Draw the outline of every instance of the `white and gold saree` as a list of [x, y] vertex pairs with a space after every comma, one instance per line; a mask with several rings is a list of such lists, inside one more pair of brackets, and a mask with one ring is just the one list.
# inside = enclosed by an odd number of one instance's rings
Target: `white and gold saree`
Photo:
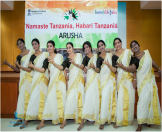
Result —
[[145, 54], [143, 56], [140, 60], [138, 69], [137, 70], [137, 87], [139, 99], [138, 98], [137, 113], [137, 118], [138, 124], [144, 124], [142, 123], [152, 124], [161, 125], [161, 111], [160, 107], [158, 94], [158, 90], [155, 79], [154, 71], [152, 67], [152, 59], [150, 55], [148, 50], [144, 50]]
[[[100, 124], [105, 124], [105, 122], [108, 122], [108, 124], [111, 124], [111, 122], [115, 122], [116, 105], [117, 98], [116, 85], [115, 77], [115, 73], [111, 72], [111, 71], [108, 67], [107, 65], [103, 64], [102, 63], [100, 74], [101, 93], [101, 107], [100, 120]], [[108, 59], [109, 64], [112, 65], [112, 55], [111, 53], [107, 53], [104, 62], [105, 60], [107, 61]]]
[[[43, 111], [45, 103], [45, 101], [47, 93], [47, 88], [49, 79], [48, 70], [48, 69], [44, 72], [46, 73], [41, 73], [35, 70], [33, 70], [33, 77], [31, 87], [31, 93], [30, 98], [27, 109], [26, 116], [25, 120], [34, 120], [39, 119], [37, 120], [42, 120]], [[50, 54], [47, 52], [43, 52], [42, 54], [37, 57], [34, 61], [35, 68], [36, 67], [42, 68], [43, 62], [48, 56]]]
[[[117, 68], [117, 88], [118, 96], [116, 112], [117, 115], [116, 116], [117, 119], [116, 124], [118, 126], [127, 126], [132, 124], [134, 119], [134, 111], [135, 95], [135, 91], [132, 84], [133, 78], [132, 73], [126, 71], [121, 68]], [[131, 58], [132, 52], [131, 50], [127, 49], [125, 49], [125, 50], [120, 56], [117, 61], [118, 63], [122, 62], [123, 65], [127, 67], [129, 66]]]
[[[81, 123], [82, 110], [84, 101], [84, 83], [83, 72], [82, 70], [71, 63], [70, 67], [69, 68], [70, 71], [69, 76], [68, 86], [67, 95], [65, 106], [64, 119], [75, 119], [76, 124], [77, 123]], [[75, 63], [81, 65], [82, 63], [82, 55], [79, 53], [77, 53], [76, 57], [74, 59]]]
[[[95, 124], [100, 124], [99, 116], [100, 104], [100, 88], [99, 73], [95, 72], [92, 68], [89, 68], [87, 71], [87, 75], [85, 89], [85, 100], [83, 105], [82, 118], [83, 119], [89, 119], [95, 121]], [[98, 54], [94, 54], [94, 56], [90, 59], [88, 63], [88, 68], [91, 62], [92, 63], [96, 66], [97, 56], [97, 55]]]
[[[45, 100], [45, 105], [43, 113], [43, 117], [41, 117], [45, 120], [52, 120], [52, 123], [55, 124], [62, 123], [63, 121], [65, 101], [66, 99], [66, 83], [64, 73], [64, 71], [61, 71], [53, 65], [54, 64], [49, 63], [48, 68], [50, 72], [50, 80], [48, 88], [47, 97], [46, 102]], [[63, 61], [63, 56], [61, 54], [57, 54], [54, 59], [55, 63], [58, 63], [56, 64], [61, 65]]]
[[[30, 97], [31, 89], [30, 90], [33, 75], [33, 71], [29, 72], [25, 71], [21, 69], [20, 70], [20, 74], [19, 89], [19, 95], [17, 104], [17, 108], [18, 118], [25, 119], [26, 113], [27, 108]], [[34, 52], [34, 50], [30, 50], [29, 53], [21, 58], [21, 62], [20, 62], [22, 67], [28, 67], [26, 66], [30, 63], [29, 62], [31, 56]]]

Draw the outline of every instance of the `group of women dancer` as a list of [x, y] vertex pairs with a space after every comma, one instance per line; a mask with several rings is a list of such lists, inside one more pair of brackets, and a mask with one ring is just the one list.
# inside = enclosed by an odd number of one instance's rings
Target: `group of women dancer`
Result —
[[[18, 117], [21, 118], [14, 126], [21, 125], [22, 123], [21, 129], [27, 127], [29, 120], [41, 120], [40, 124], [35, 128], [38, 130], [45, 126], [44, 121], [47, 120], [52, 120], [53, 124], [63, 123], [59, 128], [63, 129], [67, 123], [67, 119], [74, 119], [76, 124], [80, 124], [77, 130], [80, 131], [84, 126], [86, 120], [92, 121], [100, 125], [99, 129], [103, 130], [106, 122], [109, 124], [114, 123], [114, 128], [121, 126], [127, 126], [132, 124], [134, 119], [135, 88], [137, 87], [138, 95], [139, 96], [137, 108], [137, 118], [138, 126], [137, 131], [142, 131], [142, 124], [150, 125], [151, 124], [161, 125], [161, 113], [158, 94], [158, 90], [155, 79], [153, 67], [156, 69], [161, 77], [161, 70], [152, 59], [148, 50], [142, 51], [140, 50], [140, 46], [137, 41], [133, 41], [129, 44], [131, 49], [122, 49], [122, 42], [120, 38], [115, 38], [113, 44], [116, 49], [116, 53], [113, 55], [105, 52], [106, 45], [104, 41], [100, 40], [96, 43], [99, 51], [98, 55], [92, 53], [92, 47], [89, 41], [84, 42], [83, 49], [86, 55], [82, 60], [82, 54], [78, 53], [74, 53], [73, 43], [69, 42], [66, 45], [68, 56], [64, 61], [62, 54], [57, 54], [54, 41], [51, 40], [47, 42], [47, 52], [41, 52], [39, 40], [35, 38], [32, 41], [33, 50], [27, 50], [23, 39], [17, 39], [17, 45], [21, 52], [16, 59], [15, 66], [11, 65], [7, 60], [3, 61], [3, 64], [7, 65], [15, 71], [20, 72], [19, 93], [17, 108]], [[87, 73], [86, 84], [84, 83], [83, 71]], [[67, 77], [66, 68], [70, 71]], [[25, 120], [24, 124], [21, 122]], [[66, 91], [66, 86], [68, 87]]]

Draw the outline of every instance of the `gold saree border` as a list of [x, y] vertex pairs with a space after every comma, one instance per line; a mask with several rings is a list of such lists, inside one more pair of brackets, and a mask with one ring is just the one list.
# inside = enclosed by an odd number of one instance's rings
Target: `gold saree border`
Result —
[[[118, 92], [120, 88], [124, 82], [127, 76], [131, 76], [130, 75], [130, 73], [125, 71], [124, 72], [118, 84], [117, 85], [117, 90]], [[131, 56], [131, 52], [132, 51], [128, 50], [127, 60], [126, 65], [128, 67], [130, 62]], [[122, 52], [122, 54], [119, 58], [118, 61], [119, 63], [119, 59], [122, 63], [122, 59], [123, 57], [125, 52], [125, 50], [123, 54]], [[121, 70], [122, 70], [122, 69], [121, 68]], [[129, 75], [127, 75], [127, 74], [128, 74]]]
[[48, 96], [55, 82], [56, 83], [57, 82], [59, 74], [60, 74], [60, 71], [58, 71], [54, 79], [53, 80], [53, 81], [48, 88], [47, 95]]
[[152, 103], [153, 113], [154, 119], [153, 120], [154, 124], [160, 125], [161, 123], [161, 117], [159, 115], [158, 102], [158, 96], [157, 92], [157, 88], [153, 83], [153, 98]]
[[97, 73], [95, 71], [93, 74], [87, 83], [86, 82], [85, 88], [85, 92], [86, 92], [94, 80], [95, 76], [96, 78]]
[[116, 121], [117, 126], [126, 126], [134, 124], [133, 123], [133, 119], [132, 121], [124, 120], [121, 121], [119, 120]]
[[30, 73], [26, 72], [23, 78], [20, 83], [19, 87], [19, 91], [20, 91], [22, 86], [24, 83], [26, 79], [31, 83], [32, 82], [32, 78], [33, 78]]
[[26, 55], [22, 57], [20, 63], [21, 61], [21, 65], [23, 61], [27, 58], [28, 54], [26, 54]]
[[47, 87], [48, 85], [49, 81], [44, 74], [45, 73], [40, 73], [40, 74], [37, 79], [33, 85], [31, 89], [31, 93], [32, 93], [36, 86], [41, 82], [43, 82]]
[[77, 102], [78, 106], [77, 105], [78, 113], [78, 117], [76, 120], [75, 115], [76, 109], [73, 114], [64, 114], [64, 119], [75, 119], [75, 122], [76, 124], [81, 123], [82, 115], [83, 104], [82, 101], [82, 94], [81, 93], [77, 91], [78, 97], [77, 101], [78, 103]]
[[38, 116], [38, 120], [42, 120], [42, 117], [45, 104], [45, 95], [40, 89], [40, 96], [39, 105]]
[[78, 86], [80, 82], [84, 85], [84, 79], [82, 74], [82, 70], [80, 68], [78, 75], [77, 76], [69, 88], [68, 87], [67, 95], [67, 97], [73, 88], [77, 89]]

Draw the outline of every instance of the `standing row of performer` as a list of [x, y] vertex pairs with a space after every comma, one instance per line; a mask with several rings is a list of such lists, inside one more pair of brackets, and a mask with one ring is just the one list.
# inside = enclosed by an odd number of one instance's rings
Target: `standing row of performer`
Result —
[[[44, 126], [44, 120], [52, 120], [53, 124], [63, 123], [59, 128], [63, 129], [67, 123], [66, 119], [75, 119], [75, 123], [81, 123], [77, 130], [81, 130], [84, 126], [86, 120], [94, 121], [95, 123], [100, 125], [99, 129], [103, 129], [106, 122], [110, 124], [114, 122], [114, 128], [121, 126], [127, 126], [132, 124], [134, 119], [135, 89], [137, 85], [138, 98], [137, 113], [138, 131], [142, 129], [142, 124], [154, 124], [161, 125], [161, 113], [158, 94], [158, 90], [155, 79], [153, 67], [157, 70], [160, 76], [161, 74], [161, 70], [152, 59], [148, 50], [140, 51], [140, 46], [137, 41], [133, 41], [129, 44], [131, 49], [122, 49], [122, 42], [120, 38], [115, 38], [113, 43], [116, 50], [115, 56], [105, 51], [106, 45], [103, 40], [99, 40], [97, 43], [99, 54], [93, 54], [90, 42], [86, 41], [83, 45], [83, 51], [87, 54], [82, 60], [82, 54], [78, 53], [74, 53], [73, 43], [69, 42], [66, 45], [69, 56], [64, 60], [62, 54], [57, 54], [54, 41], [51, 40], [47, 42], [47, 52], [41, 52], [39, 40], [35, 38], [32, 41], [33, 50], [27, 50], [23, 39], [17, 39], [17, 45], [21, 51], [20, 55], [18, 55], [14, 66], [10, 64], [5, 60], [3, 64], [7, 65], [17, 72], [20, 71], [19, 94], [17, 108], [18, 117], [21, 118], [14, 126], [22, 124], [21, 129], [27, 126], [29, 120], [41, 120], [41, 123], [36, 128], [37, 130]], [[84, 83], [83, 70], [87, 73], [86, 84]], [[69, 68], [70, 73], [68, 78], [65, 68]], [[66, 85], [68, 85], [68, 88], [66, 92]], [[22, 120], [26, 120], [23, 125]], [[115, 79], [115, 74], [117, 75], [117, 79]]]

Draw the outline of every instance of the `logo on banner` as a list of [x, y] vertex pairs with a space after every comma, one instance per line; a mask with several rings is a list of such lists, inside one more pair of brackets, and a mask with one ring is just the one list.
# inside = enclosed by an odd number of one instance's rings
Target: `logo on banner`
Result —
[[80, 15], [79, 11], [76, 10], [76, 8], [72, 9], [66, 9], [63, 15], [64, 16], [64, 20], [74, 20], [72, 21], [78, 20], [78, 18]]
[[28, 16], [31, 16], [31, 11], [32, 10], [28, 9]]
[[117, 14], [117, 11], [113, 10], [106, 10], [98, 11], [100, 10], [95, 10], [95, 14], [109, 14], [110, 15]]

